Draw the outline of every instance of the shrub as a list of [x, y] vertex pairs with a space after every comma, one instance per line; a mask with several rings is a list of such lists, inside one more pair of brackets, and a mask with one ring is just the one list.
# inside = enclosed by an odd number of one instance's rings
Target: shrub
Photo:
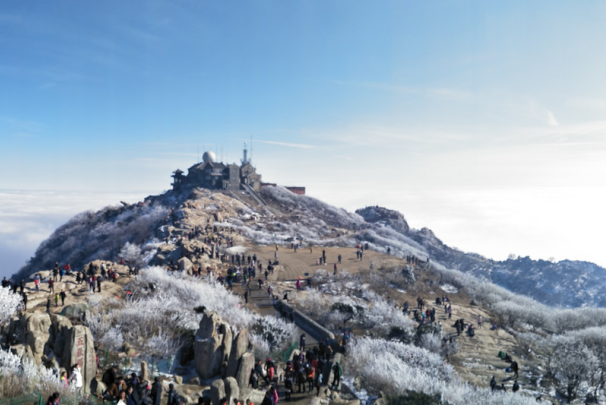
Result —
[[21, 296], [17, 294], [14, 294], [10, 288], [0, 288], [0, 327], [4, 325], [16, 314], [18, 310], [21, 306], [22, 300]]

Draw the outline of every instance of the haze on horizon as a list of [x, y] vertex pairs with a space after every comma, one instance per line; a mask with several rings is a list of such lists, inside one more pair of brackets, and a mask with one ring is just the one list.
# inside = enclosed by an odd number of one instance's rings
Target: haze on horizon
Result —
[[190, 167], [207, 148], [229, 162], [240, 158], [242, 143], [254, 138], [253, 161], [266, 182], [307, 186], [308, 194], [349, 210], [377, 204], [402, 212], [413, 228], [430, 227], [446, 244], [501, 260], [512, 253], [533, 258], [587, 260], [606, 266], [600, 231], [606, 226], [606, 159], [606, 55], [604, 51], [606, 4], [599, 2], [571, 3], [562, 1], [510, 2], [342, 2], [334, 1], [278, 2], [107, 2], [100, 3], [10, 2], [0, 12], [0, 143], [0, 254], [4, 264], [0, 275], [14, 273], [40, 242], [73, 214], [124, 200], [134, 202], [170, 188], [170, 172]]

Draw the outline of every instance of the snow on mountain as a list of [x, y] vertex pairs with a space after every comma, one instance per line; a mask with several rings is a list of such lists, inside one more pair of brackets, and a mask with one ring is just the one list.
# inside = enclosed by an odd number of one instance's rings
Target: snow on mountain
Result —
[[450, 247], [444, 243], [429, 229], [411, 229], [401, 213], [378, 206], [367, 207], [352, 213], [308, 196], [295, 195], [283, 187], [265, 187], [260, 194], [268, 206], [258, 206], [243, 194], [196, 189], [180, 193], [170, 191], [160, 196], [149, 197], [142, 203], [128, 206], [108, 207], [96, 212], [86, 212], [76, 216], [59, 228], [37, 249], [36, 253], [16, 276], [17, 280], [39, 270], [53, 268], [55, 261], [77, 268], [95, 259], [115, 260], [126, 243], [142, 247], [146, 263], [152, 263], [154, 255], [162, 244], [170, 244], [172, 236], [186, 233], [196, 226], [205, 226], [210, 219], [216, 227], [229, 227], [240, 231], [242, 235], [257, 244], [287, 243], [299, 240], [318, 246], [353, 246], [366, 243], [371, 249], [403, 257], [409, 255], [469, 274], [486, 281], [490, 281], [513, 292], [523, 294], [551, 306], [574, 307], [593, 306], [606, 307], [606, 270], [592, 263], [566, 260], [557, 263], [523, 258], [495, 261], [474, 253], [466, 253]]

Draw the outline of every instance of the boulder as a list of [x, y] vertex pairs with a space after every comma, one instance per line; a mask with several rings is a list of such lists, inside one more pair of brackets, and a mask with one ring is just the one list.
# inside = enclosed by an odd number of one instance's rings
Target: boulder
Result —
[[186, 257], [184, 257], [178, 260], [179, 269], [182, 271], [188, 272], [192, 269], [193, 265], [191, 261]]
[[227, 369], [227, 363], [231, 349], [233, 337], [233, 330], [229, 325], [223, 322], [217, 314], [211, 312], [204, 314], [193, 345], [194, 353], [194, 358], [196, 370], [201, 379], [206, 380], [218, 375]]
[[59, 315], [55, 314], [51, 315], [52, 329], [52, 334], [51, 338], [53, 351], [56, 357], [60, 359], [62, 356], [65, 343], [68, 334], [72, 327], [72, 323], [66, 317]]
[[223, 323], [221, 318], [216, 313], [212, 312], [208, 312], [204, 314], [204, 315], [201, 321], [200, 320], [199, 328], [196, 335], [198, 338], [203, 339], [209, 338], [217, 335], [220, 323]]
[[253, 353], [247, 352], [241, 358], [239, 362], [238, 370], [236, 374], [236, 379], [240, 388], [243, 389], [248, 387], [250, 379], [250, 375], [254, 367], [255, 359]]
[[377, 399], [375, 400], [374, 404], [377, 405], [387, 405], [388, 402], [387, 399], [384, 394], [383, 391], [380, 391], [380, 392]]
[[242, 403], [245, 403], [248, 398], [251, 402], [255, 404], [261, 404], [263, 400], [265, 395], [265, 391], [257, 389], [244, 390], [240, 389], [241, 393], [239, 394], [243, 397], [239, 399], [241, 399]]
[[143, 381], [149, 380], [148, 369], [147, 364], [145, 361], [141, 361], [141, 366], [140, 364], [141, 369], [140, 374], [142, 382]]
[[83, 387], [84, 393], [90, 393], [91, 382], [96, 376], [96, 362], [93, 337], [89, 328], [81, 325], [77, 325], [72, 328], [68, 334], [65, 344], [62, 357], [62, 366], [69, 370], [73, 365], [78, 364], [81, 366], [81, 371], [83, 379]]
[[178, 375], [174, 375], [173, 378], [175, 383], [181, 385], [183, 384], [183, 377]]
[[199, 377], [194, 377], [187, 381], [187, 384], [192, 385], [196, 385], [200, 386], [201, 385], [201, 381]]
[[90, 309], [89, 305], [82, 303], [74, 304], [65, 306], [61, 312], [62, 316], [72, 319], [76, 318], [77, 319], [81, 319], [86, 316]]
[[240, 391], [236, 379], [233, 377], [228, 377], [224, 379], [225, 392], [227, 400], [227, 404], [233, 404], [233, 399], [238, 399], [240, 395]]
[[40, 365], [41, 363], [43, 354], [51, 336], [51, 320], [48, 314], [36, 313], [31, 314], [26, 314], [24, 318], [25, 323], [24, 328], [23, 335], [25, 339], [25, 344], [30, 347], [32, 353], [35, 360], [36, 364]]
[[212, 338], [201, 340], [197, 340], [194, 342], [195, 362], [195, 367], [198, 374], [204, 380], [209, 379], [217, 375], [220, 371], [222, 359], [221, 340], [221, 335]]
[[231, 376], [235, 377], [237, 372], [241, 357], [246, 353], [249, 345], [248, 333], [247, 329], [241, 330], [233, 341], [229, 358], [228, 363], [227, 372], [227, 376]]
[[220, 403], [221, 399], [225, 398], [225, 385], [223, 380], [219, 379], [216, 379], [211, 385], [210, 393], [212, 405], [220, 405]]
[[227, 370], [227, 364], [231, 350], [234, 337], [234, 332], [232, 328], [227, 323], [221, 324], [219, 329], [221, 334], [223, 335], [222, 348], [222, 362], [226, 362], [225, 367]]

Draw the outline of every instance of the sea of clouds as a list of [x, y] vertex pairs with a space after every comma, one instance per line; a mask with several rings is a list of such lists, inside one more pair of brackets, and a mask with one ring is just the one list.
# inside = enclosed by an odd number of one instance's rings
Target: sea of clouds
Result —
[[31, 191], [0, 190], [0, 277], [9, 276], [17, 271], [34, 253], [39, 244], [48, 237], [59, 226], [78, 213], [89, 210], [97, 210], [108, 205], [118, 205], [122, 201], [133, 203], [143, 199], [146, 194], [75, 192]]

